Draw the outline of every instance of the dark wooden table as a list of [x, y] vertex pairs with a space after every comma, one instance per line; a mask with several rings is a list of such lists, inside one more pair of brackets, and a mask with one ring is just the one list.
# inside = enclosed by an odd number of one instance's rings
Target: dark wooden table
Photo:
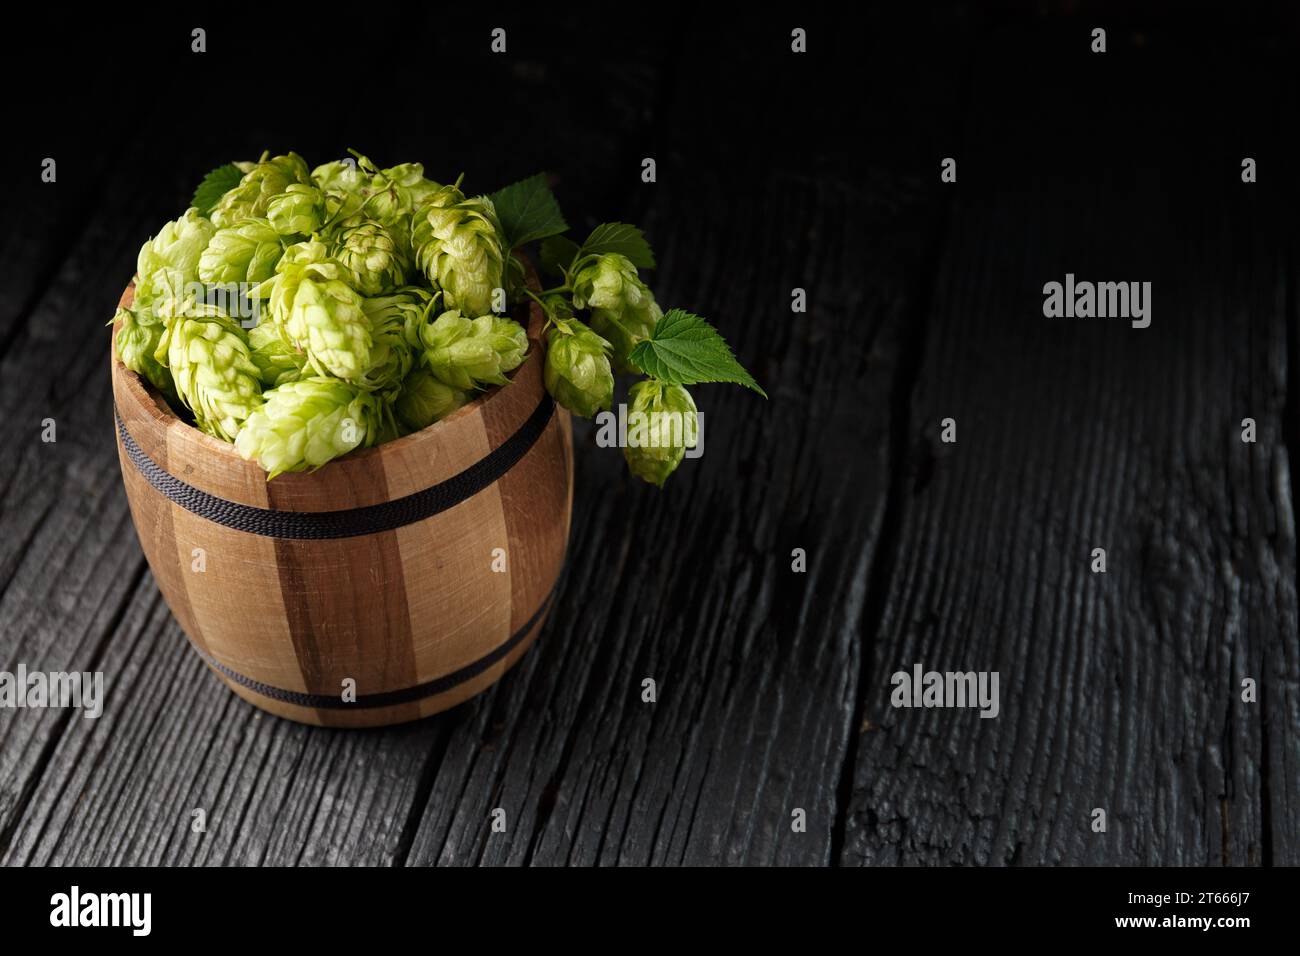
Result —
[[[1297, 436], [1297, 288], [1294, 34], [1275, 25], [1108, 18], [1108, 53], [1090, 54], [1088, 16], [980, 13], [957, 3], [913, 21], [877, 19], [858, 27], [807, 18], [809, 53], [792, 55], [786, 22], [646, 26], [641, 32], [513, 18], [507, 56], [488, 53], [488, 20], [413, 19], [399, 39], [362, 24], [348, 49], [401, 43], [385, 73], [363, 56], [302, 105], [240, 113], [259, 85], [232, 97], [229, 78], [259, 74], [253, 38], [214, 28], [204, 60], [189, 53], [189, 22], [132, 26], [62, 46], [62, 61], [91, 79], [71, 101], [37, 91], [18, 120], [28, 132], [11, 181], [36, 184], [42, 156], [57, 158], [58, 182], [6, 190], [0, 257], [0, 669], [104, 671], [108, 705], [98, 721], [64, 710], [0, 711], [0, 860], [7, 864], [1300, 864], [1300, 640], [1297, 636], [1295, 487], [1288, 456]], [[179, 211], [205, 169], [269, 146], [323, 161], [354, 145], [384, 162], [412, 159], [485, 190], [547, 168], [572, 224], [622, 218], [644, 226], [661, 261], [653, 282], [660, 301], [711, 315], [772, 397], [702, 385], [708, 444], [661, 492], [628, 479], [619, 457], [580, 432], [570, 574], [539, 643], [495, 688], [453, 711], [413, 725], [357, 733], [307, 728], [261, 714], [222, 688], [188, 648], [147, 570], [125, 503], [111, 431], [107, 321], [144, 238]], [[1153, 282], [1153, 322], [1043, 318], [1042, 285], [1069, 272], [1088, 280]], [[1001, 713], [890, 707], [891, 675], [918, 663], [936, 671], [998, 670]], [[129, 39], [156, 50], [164, 82], [142, 76], [138, 60], [101, 52]], [[957, 183], [940, 182], [940, 159], [958, 159]], [[1243, 156], [1257, 158], [1259, 182], [1241, 182]], [[658, 182], [640, 182], [645, 156], [657, 158]], [[808, 312], [791, 313], [791, 289], [806, 289]], [[1089, 570], [1094, 547], [1107, 549], [1106, 574]], [[643, 678], [657, 680], [658, 703], [641, 702]], [[957, 443], [939, 441], [942, 419], [956, 420]], [[1245, 417], [1256, 420], [1257, 442], [1240, 441]], [[39, 440], [45, 418], [57, 422], [57, 442]], [[507, 831], [491, 832], [493, 809], [505, 809]]]

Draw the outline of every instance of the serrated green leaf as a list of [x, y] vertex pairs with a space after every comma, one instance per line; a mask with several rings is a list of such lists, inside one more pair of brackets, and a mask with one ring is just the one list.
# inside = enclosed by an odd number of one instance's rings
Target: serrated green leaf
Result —
[[600, 224], [595, 228], [581, 247], [581, 256], [615, 253], [623, 255], [638, 268], [652, 269], [656, 266], [653, 253], [641, 230], [636, 226], [619, 222]]
[[710, 382], [723, 382], [744, 385], [766, 398], [766, 393], [736, 360], [730, 348], [717, 330], [701, 317], [680, 309], [673, 309], [660, 318], [650, 338], [637, 344], [630, 353], [630, 363], [644, 374], [671, 384], [688, 385]]
[[544, 174], [539, 174], [503, 188], [490, 196], [502, 228], [506, 248], [514, 249], [529, 242], [560, 234], [568, 229], [557, 202], [547, 184]]
[[224, 194], [239, 184], [243, 176], [239, 168], [232, 163], [228, 163], [209, 172], [196, 189], [190, 204], [197, 208], [201, 216], [208, 216]]
[[555, 276], [560, 276], [573, 262], [579, 253], [579, 247], [576, 243], [564, 236], [554, 236], [544, 240], [540, 247], [540, 261], [543, 272]]

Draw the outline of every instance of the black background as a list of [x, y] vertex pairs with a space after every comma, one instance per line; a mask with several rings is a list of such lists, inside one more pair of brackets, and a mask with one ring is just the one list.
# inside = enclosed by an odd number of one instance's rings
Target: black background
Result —
[[[11, 457], [0, 465], [5, 661], [141, 669], [172, 690], [134, 697], [92, 731], [50, 714], [0, 732], [11, 772], [0, 802], [0, 860], [22, 862], [1267, 864], [1300, 862], [1295, 542], [1288, 445], [1295, 436], [1297, 15], [1291, 5], [955, 4], [795, 10], [351, 8], [337, 14], [266, 7], [243, 17], [132, 11], [94, 22], [54, 13], [12, 43], [3, 68], [10, 104], [0, 337], [0, 400]], [[718, 385], [699, 388], [708, 445], [661, 493], [629, 480], [616, 453], [580, 446], [572, 578], [538, 648], [497, 690], [449, 715], [376, 738], [245, 726], [268, 757], [259, 771], [230, 770], [243, 741], [221, 741], [202, 773], [249, 772], [248, 794], [216, 794], [246, 826], [208, 848], [186, 845], [179, 814], [192, 794], [165, 794], [157, 778], [76, 775], [86, 746], [104, 768], [148, 754], [164, 774], [197, 772], [155, 737], [194, 693], [204, 708], [183, 733], [202, 743], [247, 714], [180, 652], [180, 635], [156, 605], [114, 483], [103, 328], [145, 236], [181, 211], [204, 171], [229, 160], [294, 149], [316, 165], [351, 147], [384, 164], [419, 159], [430, 176], [486, 192], [544, 169], [575, 232], [610, 219], [642, 224], [661, 261], [652, 283], [660, 302], [709, 315], [772, 398]], [[999, 669], [1004, 703], [1000, 720], [891, 710], [888, 676], [918, 660], [938, 669]], [[1043, 319], [1041, 284], [1069, 272], [1082, 279], [1153, 281], [1153, 327]], [[361, 828], [317, 812], [335, 763], [361, 751], [361, 772], [418, 781]], [[308, 782], [263, 814], [256, 786], [279, 759], [281, 734]], [[529, 830], [505, 846], [487, 843], [473, 814], [490, 799], [517, 803]], [[673, 689], [669, 705], [647, 714], [630, 691], [649, 672]], [[41, 456], [31, 423], [54, 409], [63, 457]], [[149, 820], [167, 844], [105, 834], [131, 820]], [[93, 541], [87, 562], [52, 565], [79, 534]], [[1087, 555], [1101, 541], [1112, 563], [1105, 581], [1087, 574]], [[1243, 449], [1233, 432], [1246, 414], [1259, 420], [1260, 444]], [[809, 809], [808, 840], [788, 835], [789, 806]], [[1111, 808], [1109, 839], [1087, 829], [1094, 806]], [[1260, 704], [1237, 703], [1241, 676], [1260, 679]], [[958, 419], [959, 445], [937, 442], [940, 418]], [[58, 187], [38, 183], [42, 157], [58, 158]], [[790, 54], [790, 27], [808, 29], [809, 53]], [[938, 181], [943, 156], [959, 159], [958, 184]], [[1241, 157], [1258, 159], [1259, 183], [1240, 182]], [[1108, 53], [1089, 52], [1092, 26], [1108, 29]], [[809, 573], [789, 573], [792, 548], [809, 551]], [[494, 26], [508, 29], [508, 55], [489, 52]], [[207, 54], [189, 52], [191, 27], [207, 28]], [[794, 286], [808, 289], [809, 313], [790, 314]], [[645, 156], [657, 159], [658, 183], [640, 181]], [[69, 779], [91, 796], [73, 808]]]

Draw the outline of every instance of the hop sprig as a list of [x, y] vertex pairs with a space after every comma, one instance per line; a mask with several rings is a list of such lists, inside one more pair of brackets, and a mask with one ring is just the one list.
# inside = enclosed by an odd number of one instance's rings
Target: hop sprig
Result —
[[630, 371], [629, 356], [636, 345], [650, 337], [662, 313], [651, 291], [640, 278], [636, 266], [623, 254], [609, 253], [593, 257], [578, 269], [573, 280], [573, 305], [579, 309], [589, 309], [591, 328], [611, 344], [616, 364], [620, 371]]
[[[613, 408], [616, 372], [645, 376], [631, 387], [627, 461], [633, 475], [662, 486], [698, 439], [699, 415], [686, 387], [702, 382], [733, 382], [764, 394], [713, 326], [700, 317], [676, 308], [665, 315], [639, 271], [654, 268], [656, 260], [641, 230], [621, 221], [597, 225], [582, 243], [574, 242], [544, 175], [532, 176], [487, 196], [466, 197], [458, 177], [450, 186], [428, 178], [418, 162], [382, 168], [355, 150], [352, 158], [311, 168], [295, 153], [224, 165], [204, 178], [190, 209], [143, 245], [138, 256], [135, 302], [115, 315], [115, 350], [122, 363], [192, 412], [197, 427], [229, 442], [272, 475], [314, 468], [352, 450], [431, 426], [468, 402], [477, 390], [506, 385], [530, 348], [523, 326], [500, 313], [530, 297], [545, 312], [543, 384], [563, 407], [588, 417]], [[247, 331], [208, 299], [234, 283], [262, 320]], [[540, 293], [517, 249], [540, 241], [540, 266], [559, 283]]]

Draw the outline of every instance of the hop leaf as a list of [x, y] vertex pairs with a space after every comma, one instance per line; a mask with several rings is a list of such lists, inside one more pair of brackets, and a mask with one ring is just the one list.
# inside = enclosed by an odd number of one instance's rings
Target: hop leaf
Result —
[[679, 465], [687, 449], [695, 447], [698, 437], [698, 415], [695, 403], [684, 387], [647, 379], [635, 384], [630, 391], [631, 407], [628, 414], [627, 441], [623, 454], [633, 474], [660, 487]]
[[590, 309], [590, 324], [593, 330], [612, 345], [615, 362], [620, 371], [629, 370], [628, 360], [633, 348], [640, 342], [650, 337], [662, 313], [649, 288], [640, 280], [636, 268], [628, 258], [615, 252], [598, 256], [580, 268], [574, 276], [573, 299], [575, 307]]
[[208, 216], [214, 207], [224, 194], [239, 184], [244, 174], [234, 163], [228, 163], [209, 172], [197, 187], [190, 204], [197, 209], [200, 215]]
[[282, 473], [313, 469], [356, 448], [376, 443], [380, 424], [378, 401], [373, 396], [335, 379], [317, 377], [286, 383], [265, 393], [265, 403], [247, 418], [235, 439], [235, 449], [245, 460], [256, 460], [268, 473], [268, 480]]
[[655, 262], [652, 251], [641, 230], [636, 226], [619, 222], [597, 225], [582, 246], [578, 256], [617, 254], [626, 258], [637, 268], [655, 268]]
[[491, 195], [490, 200], [497, 214], [505, 247], [509, 251], [532, 241], [557, 235], [566, 231], [568, 227], [543, 174], [537, 174], [527, 179], [510, 185]]
[[559, 276], [565, 274], [576, 259], [580, 250], [578, 245], [564, 236], [553, 236], [543, 241], [540, 245], [540, 264], [545, 274]]
[[416, 368], [406, 378], [394, 404], [395, 411], [403, 424], [412, 431], [418, 431], [443, 418], [466, 403], [468, 399], [467, 393], [444, 384], [425, 368]]
[[767, 397], [751, 376], [736, 360], [731, 350], [716, 329], [701, 317], [675, 308], [658, 322], [650, 339], [637, 344], [630, 356], [630, 363], [641, 372], [667, 382], [677, 384], [693, 384], [705, 382], [727, 382], [743, 385]]
[[526, 333], [519, 324], [509, 319], [488, 315], [471, 320], [462, 316], [458, 310], [449, 310], [421, 328], [421, 340], [424, 347], [423, 360], [432, 373], [443, 383], [460, 390], [468, 390], [507, 383], [506, 373], [522, 364], [528, 345]]
[[163, 308], [164, 331], [158, 341], [154, 359], [167, 364], [180, 401], [193, 412], [199, 428], [208, 434], [233, 442], [242, 422], [262, 403], [260, 373], [251, 356], [242, 328], [216, 306], [200, 303], [191, 298], [182, 302], [168, 301]]
[[584, 417], [592, 417], [598, 410], [611, 408], [614, 382], [609, 356], [611, 345], [576, 319], [558, 320], [550, 332], [544, 370], [544, 384], [554, 398], [567, 409]]
[[412, 241], [416, 265], [435, 287], [442, 291], [446, 307], [475, 315], [491, 313], [493, 291], [502, 286], [504, 268], [503, 249], [491, 202], [483, 197], [440, 205], [452, 195], [439, 193], [429, 199], [415, 211]]
[[207, 284], [220, 283], [261, 282], [271, 277], [283, 252], [280, 236], [266, 219], [243, 219], [231, 226], [216, 231], [201, 254], [198, 264], [198, 278]]

